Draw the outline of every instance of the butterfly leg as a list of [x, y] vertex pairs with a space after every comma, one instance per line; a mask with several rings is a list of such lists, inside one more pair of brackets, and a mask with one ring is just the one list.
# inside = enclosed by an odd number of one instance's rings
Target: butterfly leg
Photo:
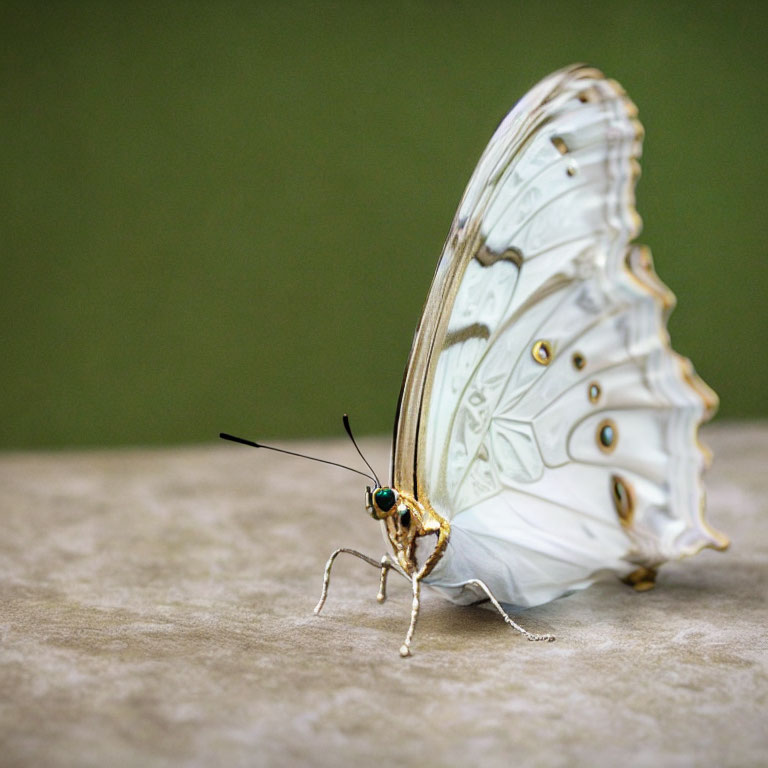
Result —
[[393, 561], [388, 553], [385, 553], [382, 557], [380, 563], [381, 570], [380, 577], [380, 587], [377, 596], [377, 601], [382, 604], [387, 598], [386, 590], [387, 578], [389, 570], [393, 568], [402, 575], [405, 575], [400, 567]]
[[327, 597], [330, 579], [330, 575], [333, 564], [337, 556], [342, 553], [347, 553], [355, 556], [376, 568], [380, 568], [381, 572], [380, 589], [377, 598], [381, 603], [386, 597], [385, 589], [386, 587], [386, 573], [389, 569], [394, 568], [399, 572], [403, 571], [386, 555], [379, 561], [355, 550], [347, 548], [337, 548], [330, 556], [325, 567], [322, 591], [320, 599], [314, 610], [315, 615], [319, 614], [323, 607]]
[[531, 633], [526, 630], [511, 619], [494, 596], [486, 584], [480, 580], [476, 579], [472, 579], [465, 583], [478, 586], [487, 596], [490, 601], [503, 618], [505, 622], [517, 631], [525, 636], [530, 641], [544, 641], [551, 642], [555, 640], [555, 635], [543, 634], [543, 635]]
[[416, 622], [418, 617], [420, 606], [420, 579], [415, 571], [411, 576], [413, 595], [411, 615], [409, 627], [403, 644], [400, 649], [400, 655], [405, 658], [411, 655], [410, 646], [415, 629]]

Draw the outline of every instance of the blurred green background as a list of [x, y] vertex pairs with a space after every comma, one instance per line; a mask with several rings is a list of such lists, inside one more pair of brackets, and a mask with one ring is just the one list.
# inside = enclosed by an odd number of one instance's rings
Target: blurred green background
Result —
[[758, 347], [768, 330], [766, 232], [767, 3], [350, 2], [6, 3], [0, 4], [0, 292], [0, 356], [3, 372], [0, 400], [0, 447], [10, 448], [171, 443], [213, 440], [221, 429], [261, 438], [341, 434], [340, 415], [347, 410], [358, 433], [389, 433], [406, 357], [434, 266], [465, 183], [499, 119], [528, 88], [550, 71], [576, 61], [589, 61], [620, 81], [638, 105], [647, 134], [638, 201], [646, 225], [641, 240], [652, 247], [658, 271], [680, 299], [670, 323], [673, 341], [721, 396], [721, 418], [765, 417], [768, 363]]

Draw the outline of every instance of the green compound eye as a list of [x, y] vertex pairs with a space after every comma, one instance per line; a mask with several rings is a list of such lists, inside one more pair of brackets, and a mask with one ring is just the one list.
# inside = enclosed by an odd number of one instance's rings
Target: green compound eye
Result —
[[374, 497], [375, 502], [379, 509], [386, 512], [392, 509], [396, 502], [396, 495], [394, 490], [390, 488], [381, 488], [375, 492]]

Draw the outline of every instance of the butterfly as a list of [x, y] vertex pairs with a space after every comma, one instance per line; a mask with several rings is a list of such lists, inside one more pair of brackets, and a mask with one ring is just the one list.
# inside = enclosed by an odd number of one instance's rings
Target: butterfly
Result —
[[514, 628], [533, 641], [555, 639], [526, 631], [506, 611], [539, 605], [588, 586], [612, 573], [640, 591], [652, 588], [659, 565], [709, 547], [725, 550], [729, 541], [705, 522], [702, 473], [711, 458], [696, 436], [699, 425], [714, 414], [718, 397], [694, 372], [691, 363], [671, 349], [665, 323], [676, 299], [655, 274], [649, 249], [632, 243], [642, 226], [633, 201], [643, 134], [636, 108], [619, 85], [594, 68], [577, 64], [548, 76], [528, 92], [499, 124], [468, 183], [443, 249], [410, 352], [396, 413], [390, 484], [366, 488], [365, 509], [380, 524], [393, 552], [378, 559], [344, 547], [334, 551], [327, 562], [317, 614], [325, 604], [333, 562], [347, 552], [380, 569], [379, 601], [385, 600], [387, 575], [392, 570], [410, 580], [413, 600], [409, 626], [399, 653], [409, 656], [424, 584], [456, 604], [489, 603]]

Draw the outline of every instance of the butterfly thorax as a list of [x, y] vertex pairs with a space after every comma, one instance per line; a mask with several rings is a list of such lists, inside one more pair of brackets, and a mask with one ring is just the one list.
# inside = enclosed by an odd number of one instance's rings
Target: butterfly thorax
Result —
[[[408, 575], [417, 574], [418, 578], [422, 579], [429, 574], [445, 551], [450, 533], [450, 526], [448, 522], [420, 502], [409, 495], [388, 487], [380, 487], [373, 490], [366, 489], [366, 508], [373, 518], [381, 521], [387, 538], [392, 546], [398, 563]], [[434, 537], [434, 541], [429, 541], [427, 537]]]

